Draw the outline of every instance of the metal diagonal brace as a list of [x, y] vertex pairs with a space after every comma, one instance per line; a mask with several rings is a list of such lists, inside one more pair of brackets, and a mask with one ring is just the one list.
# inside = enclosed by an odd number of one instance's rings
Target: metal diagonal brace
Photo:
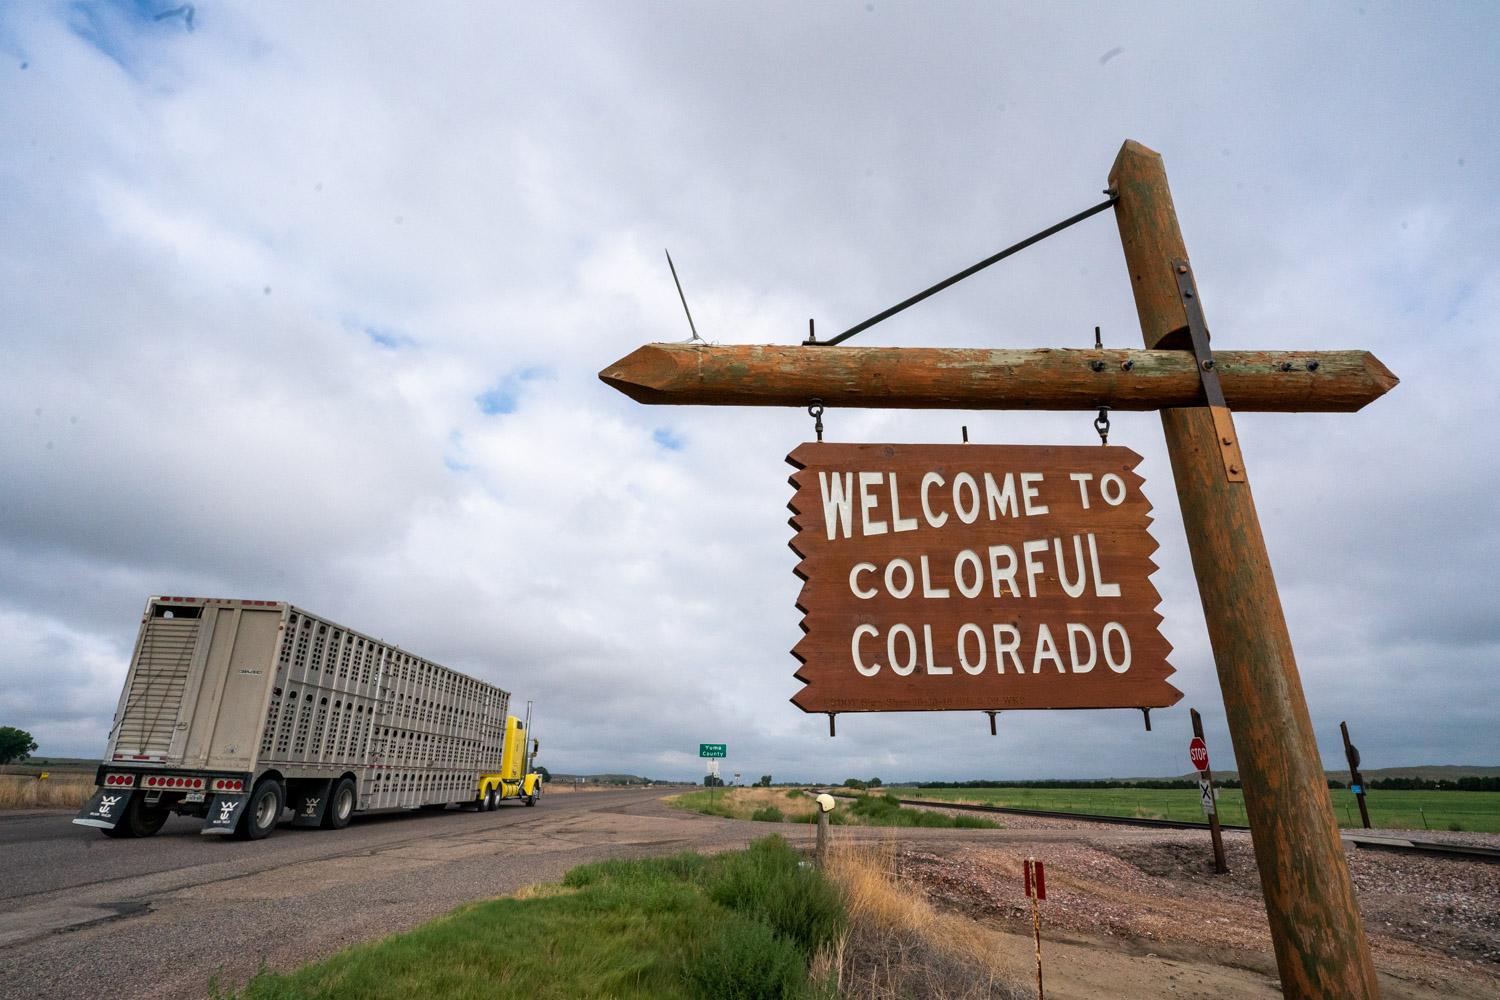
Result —
[[1206, 322], [1190, 264], [1185, 258], [1173, 261], [1174, 275], [1188, 322], [1188, 332], [1205, 398], [1214, 424], [1217, 443], [1228, 482], [1246, 482], [1246, 476], [1232, 417], [1225, 400], [1220, 379], [1212, 353]]

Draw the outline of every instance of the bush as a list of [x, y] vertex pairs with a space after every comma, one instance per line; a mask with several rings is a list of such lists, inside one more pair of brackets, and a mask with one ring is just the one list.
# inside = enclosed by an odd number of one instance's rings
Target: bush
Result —
[[776, 998], [798, 998], [804, 995], [806, 976], [805, 959], [792, 942], [776, 933], [764, 923], [741, 918], [723, 921], [698, 951], [686, 960], [684, 974], [695, 995], [730, 1000], [772, 1000]]
[[788, 790], [785, 794], [788, 799], [800, 799], [805, 797], [805, 794], [802, 789], [795, 788]]
[[785, 819], [780, 809], [774, 806], [767, 806], [753, 812], [750, 818], [754, 821], [763, 822], [781, 823]]
[[800, 865], [800, 856], [782, 838], [773, 836], [753, 842], [746, 851], [713, 859], [720, 864], [708, 879], [708, 895], [717, 903], [765, 923], [796, 945], [805, 960], [809, 962], [820, 946], [832, 941], [843, 927], [844, 913], [838, 890], [817, 871]]

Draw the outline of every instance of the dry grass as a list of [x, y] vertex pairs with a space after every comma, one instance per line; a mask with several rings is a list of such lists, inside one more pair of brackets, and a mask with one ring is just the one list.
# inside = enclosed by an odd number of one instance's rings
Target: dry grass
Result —
[[80, 808], [91, 796], [95, 788], [92, 775], [85, 776], [74, 773], [39, 781], [35, 776], [19, 775], [0, 775], [0, 809], [55, 808]]
[[1003, 946], [997, 935], [971, 919], [940, 912], [910, 886], [901, 884], [895, 874], [896, 846], [892, 843], [880, 845], [844, 843], [832, 847], [826, 872], [842, 890], [849, 922], [845, 935], [815, 960], [813, 978], [835, 978], [840, 996], [873, 1000], [888, 1000], [916, 996], [947, 1000], [1016, 1000], [1031, 994], [1008, 981], [997, 956]]
[[802, 822], [813, 816], [816, 810], [815, 798], [804, 794], [796, 797], [789, 797], [790, 788], [735, 787], [718, 789], [711, 795], [707, 789], [697, 789], [668, 797], [666, 801], [674, 806], [695, 811], [704, 811], [711, 801], [714, 809], [710, 814], [728, 818], [748, 820], [758, 811], [769, 806], [779, 809], [785, 822]]

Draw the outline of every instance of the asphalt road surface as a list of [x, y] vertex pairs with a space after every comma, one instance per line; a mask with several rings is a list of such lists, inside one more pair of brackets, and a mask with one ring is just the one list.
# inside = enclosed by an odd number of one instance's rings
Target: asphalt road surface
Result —
[[572, 866], [603, 858], [734, 847], [766, 832], [763, 825], [719, 822], [665, 808], [658, 800], [661, 791], [634, 790], [550, 794], [534, 809], [511, 803], [494, 812], [410, 812], [358, 818], [344, 831], [294, 829], [287, 824], [259, 843], [200, 836], [201, 821], [173, 817], [155, 838], [117, 841], [71, 823], [72, 812], [0, 812], [0, 998], [96, 997], [165, 999], [206, 997], [213, 981], [235, 988], [262, 966], [284, 970], [358, 942], [413, 926], [471, 900], [506, 894], [529, 884], [557, 880]]
[[[155, 838], [116, 841], [71, 823], [72, 811], [0, 812], [0, 998], [98, 997], [110, 1000], [204, 998], [213, 984], [233, 990], [262, 967], [283, 971], [355, 943], [412, 927], [471, 900], [509, 894], [528, 884], [557, 881], [569, 868], [598, 859], [736, 848], [774, 831], [795, 843], [811, 842], [813, 827], [728, 821], [673, 809], [660, 802], [661, 789], [554, 793], [533, 809], [511, 803], [494, 812], [407, 812], [357, 818], [343, 831], [296, 829], [285, 823], [266, 841], [246, 842], [200, 835], [201, 821], [174, 817]], [[900, 831], [903, 842], [1098, 839], [1102, 831], [922, 829]], [[886, 839], [893, 831], [840, 826], [838, 839]], [[1112, 828], [1109, 838], [1129, 840], [1159, 836], [1151, 830]]]

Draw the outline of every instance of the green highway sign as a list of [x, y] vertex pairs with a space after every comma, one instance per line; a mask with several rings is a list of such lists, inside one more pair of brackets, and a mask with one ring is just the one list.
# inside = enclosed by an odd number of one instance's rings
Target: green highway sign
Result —
[[727, 755], [727, 749], [726, 744], [718, 743], [714, 744], [702, 743], [699, 752], [701, 758], [725, 758]]

